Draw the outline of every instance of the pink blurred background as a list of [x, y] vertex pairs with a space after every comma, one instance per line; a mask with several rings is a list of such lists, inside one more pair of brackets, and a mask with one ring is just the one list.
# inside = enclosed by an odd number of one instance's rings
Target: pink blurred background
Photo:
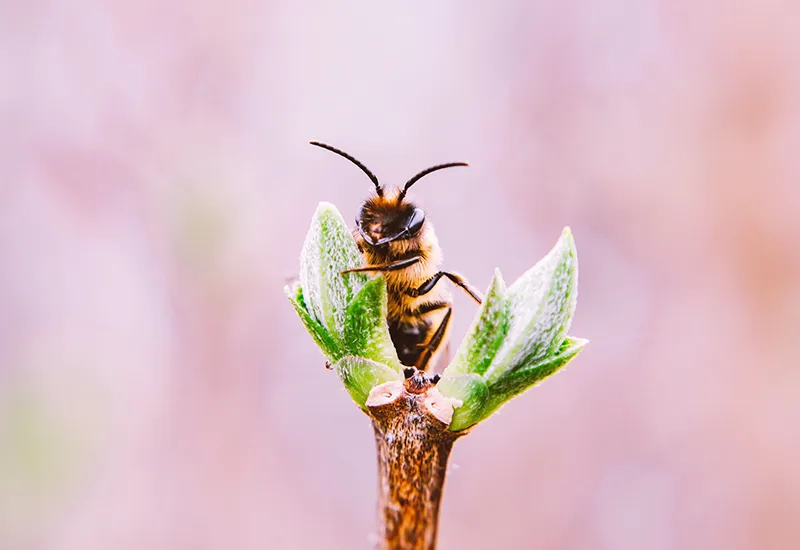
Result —
[[[800, 22], [800, 3], [773, 1], [654, 0], [471, 2], [200, 2], [8, 1], [0, 4], [0, 483], [0, 550], [369, 548], [377, 479], [370, 422], [350, 401], [282, 295], [283, 280], [297, 271], [299, 250], [317, 201], [333, 201], [351, 221], [371, 184], [355, 167], [306, 143], [320, 138], [361, 158], [385, 183], [397, 184], [433, 163], [469, 159], [472, 168], [442, 172], [415, 186], [414, 197], [434, 223], [450, 267], [485, 289], [496, 265], [510, 282], [546, 253], [566, 224], [574, 230], [581, 262], [580, 301], [571, 333], [592, 342], [563, 373], [508, 405], [455, 447], [443, 505], [440, 544], [442, 549], [800, 549]], [[453, 338], [460, 341], [476, 309], [469, 300], [457, 294]]]

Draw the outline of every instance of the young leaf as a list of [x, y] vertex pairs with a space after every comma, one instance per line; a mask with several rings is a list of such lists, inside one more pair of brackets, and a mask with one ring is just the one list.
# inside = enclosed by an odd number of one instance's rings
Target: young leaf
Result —
[[540, 382], [560, 370], [583, 349], [589, 340], [567, 337], [563, 341], [556, 353], [536, 362], [524, 363], [514, 370], [505, 371], [501, 376], [489, 385], [489, 396], [476, 422], [489, 416], [498, 408], [512, 398]]
[[509, 306], [509, 326], [503, 342], [485, 376], [489, 385], [510, 370], [515, 370], [544, 358], [558, 349], [569, 327], [576, 307], [578, 267], [575, 245], [569, 228], [565, 228], [560, 239], [549, 253], [509, 288], [508, 296]]
[[310, 334], [327, 359], [332, 362], [337, 361], [342, 355], [339, 345], [333, 340], [325, 328], [314, 318], [309, 313], [305, 304], [301, 286], [296, 282], [292, 287], [286, 286], [284, 291]]
[[495, 270], [495, 275], [486, 294], [483, 304], [465, 338], [459, 347], [453, 359], [443, 373], [445, 376], [474, 373], [483, 374], [488, 368], [501, 345], [508, 329], [508, 313], [507, 290], [501, 274], [499, 270]]
[[488, 397], [489, 391], [482, 377], [477, 374], [465, 374], [454, 376], [444, 375], [436, 386], [439, 392], [446, 397], [460, 401], [463, 403], [454, 409], [453, 417], [449, 427], [450, 431], [460, 431], [473, 425], [481, 419], [483, 410]]
[[[565, 336], [575, 309], [577, 294], [577, 256], [570, 230], [566, 228], [554, 249], [507, 290], [500, 273], [496, 271], [483, 304], [464, 341], [436, 387], [442, 395], [459, 403], [454, 410], [450, 431], [464, 430], [484, 419], [508, 400], [562, 368], [582, 349], [587, 341]], [[361, 255], [340, 214], [331, 204], [320, 203], [305, 241], [301, 258], [300, 282], [285, 291], [310, 334], [334, 367], [353, 399], [363, 409], [372, 388], [386, 382], [402, 380], [401, 366], [388, 333], [386, 284], [383, 277], [370, 278], [363, 274], [341, 274], [345, 270], [362, 265]]]
[[387, 365], [359, 357], [353, 356], [345, 356], [334, 364], [334, 368], [354, 401], [363, 409], [370, 391], [373, 387], [386, 382], [404, 379], [400, 373]]
[[391, 340], [386, 320], [387, 312], [387, 299], [385, 278], [378, 276], [365, 284], [347, 308], [344, 336], [344, 345], [348, 354], [370, 359], [390, 366], [399, 373], [402, 368]]
[[363, 265], [362, 257], [341, 215], [333, 205], [322, 202], [317, 208], [303, 246], [300, 261], [300, 284], [303, 290], [308, 313], [322, 325], [336, 341], [340, 342], [344, 340], [345, 317], [347, 306], [366, 283], [369, 277], [361, 273], [341, 274], [344, 270]]

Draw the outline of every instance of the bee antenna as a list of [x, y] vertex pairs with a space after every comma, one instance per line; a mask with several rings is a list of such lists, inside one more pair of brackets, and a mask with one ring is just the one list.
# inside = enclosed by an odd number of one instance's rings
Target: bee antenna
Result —
[[426, 175], [439, 170], [451, 167], [464, 166], [470, 166], [465, 162], [455, 162], [453, 163], [449, 163], [437, 165], [426, 169], [420, 172], [407, 181], [399, 195], [397, 200], [401, 201], [405, 196], [409, 188]]
[[369, 178], [375, 186], [376, 190], [378, 196], [383, 196], [383, 191], [377, 177], [362, 163], [350, 155], [332, 146], [316, 141], [310, 141], [309, 144], [326, 149], [343, 157], [359, 167]]

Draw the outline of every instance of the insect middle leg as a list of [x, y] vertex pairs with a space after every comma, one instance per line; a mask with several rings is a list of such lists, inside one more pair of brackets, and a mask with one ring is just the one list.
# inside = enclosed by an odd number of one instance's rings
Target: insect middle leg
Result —
[[482, 297], [480, 292], [475, 289], [461, 276], [455, 273], [439, 271], [415, 289], [411, 289], [407, 291], [408, 294], [415, 297], [424, 295], [431, 291], [442, 277], [446, 277], [456, 285], [461, 288], [475, 300], [478, 304], [482, 304]]

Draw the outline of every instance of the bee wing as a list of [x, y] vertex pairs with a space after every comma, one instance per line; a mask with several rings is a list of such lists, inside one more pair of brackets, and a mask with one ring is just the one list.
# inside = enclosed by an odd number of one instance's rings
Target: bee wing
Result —
[[441, 350], [436, 359], [435, 365], [433, 371], [438, 373], [442, 373], [449, 363], [452, 357], [449, 337], [442, 351]]

